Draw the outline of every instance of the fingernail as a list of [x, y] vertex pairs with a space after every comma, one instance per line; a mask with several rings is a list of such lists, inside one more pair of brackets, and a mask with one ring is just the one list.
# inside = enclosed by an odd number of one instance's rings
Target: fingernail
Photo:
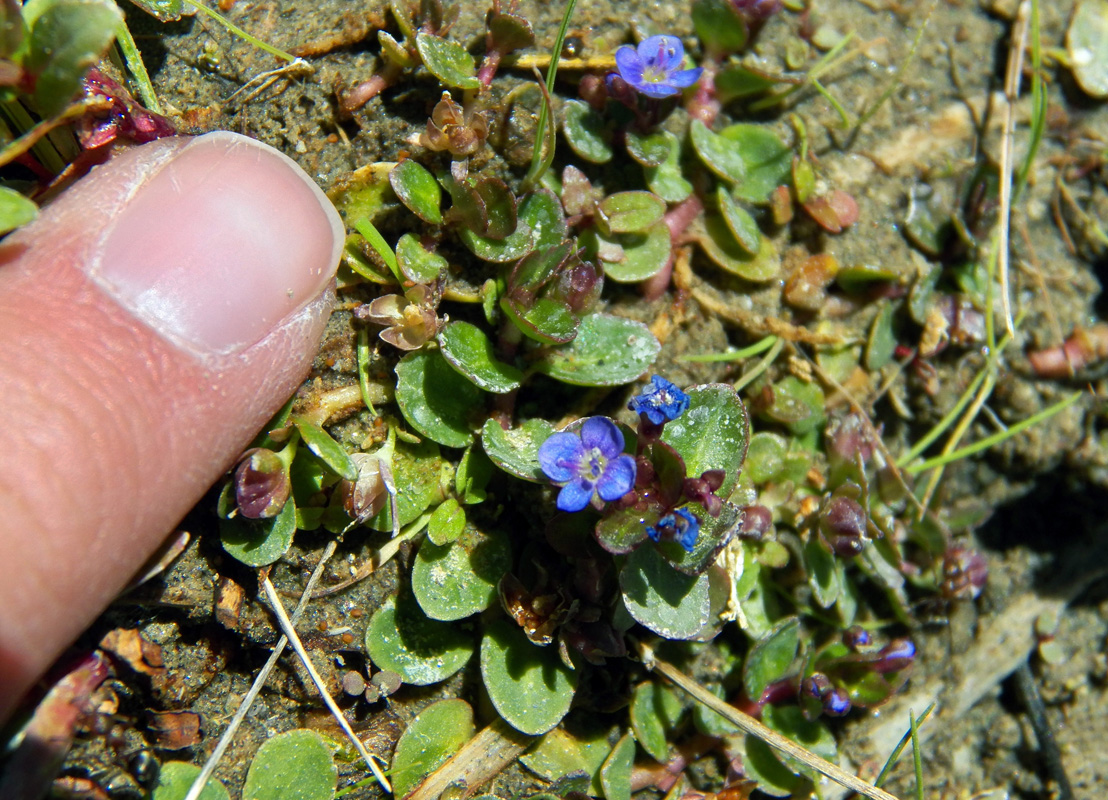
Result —
[[334, 207], [315, 183], [288, 157], [266, 145], [235, 133], [219, 132], [195, 138], [132, 194], [106, 234], [99, 259], [90, 276], [120, 303], [162, 335], [199, 354], [237, 353], [262, 339], [322, 292], [335, 274], [344, 237], [344, 227]]

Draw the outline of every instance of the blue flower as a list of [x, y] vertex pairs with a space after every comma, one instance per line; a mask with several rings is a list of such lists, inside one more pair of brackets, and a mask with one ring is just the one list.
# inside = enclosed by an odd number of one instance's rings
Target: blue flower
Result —
[[581, 427], [580, 435], [567, 432], [555, 433], [545, 440], [539, 449], [539, 463], [544, 473], [555, 483], [564, 484], [555, 503], [561, 511], [573, 512], [583, 510], [597, 494], [604, 502], [617, 500], [633, 489], [637, 466], [633, 457], [623, 453], [624, 436], [614, 422], [606, 417], [591, 417], [586, 419]]
[[656, 542], [664, 539], [677, 541], [685, 550], [691, 552], [694, 546], [699, 533], [699, 519], [686, 509], [682, 508], [659, 519], [655, 526], [647, 526], [646, 531], [649, 537]]
[[681, 90], [695, 84], [704, 69], [700, 68], [681, 70], [684, 54], [683, 45], [678, 38], [666, 35], [656, 35], [646, 39], [635, 48], [625, 45], [617, 49], [615, 56], [617, 71], [623, 80], [640, 93], [653, 98], [662, 98], [675, 95]]
[[655, 374], [651, 379], [653, 387], [632, 398], [628, 405], [629, 409], [639, 414], [645, 414], [652, 424], [659, 425], [675, 419], [688, 409], [691, 398], [671, 382]]

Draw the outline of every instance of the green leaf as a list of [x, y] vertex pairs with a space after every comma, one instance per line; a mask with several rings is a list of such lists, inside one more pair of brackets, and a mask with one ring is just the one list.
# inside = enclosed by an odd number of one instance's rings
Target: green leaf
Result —
[[116, 31], [123, 22], [123, 15], [111, 0], [33, 0], [24, 7], [23, 17], [31, 31], [22, 65], [29, 74], [34, 77], [32, 98], [41, 116], [47, 118], [59, 115], [80, 91], [82, 79], [89, 68], [99, 61], [114, 40]]
[[292, 417], [293, 421], [301, 435], [302, 441], [314, 455], [336, 474], [347, 480], [356, 480], [358, 472], [356, 467], [343, 447], [337, 442], [321, 427], [301, 417]]
[[244, 800], [331, 800], [335, 794], [338, 772], [330, 748], [317, 732], [298, 728], [266, 739], [258, 750], [247, 774], [242, 796]]
[[366, 651], [372, 661], [379, 669], [393, 671], [400, 675], [405, 684], [428, 685], [444, 680], [462, 668], [472, 655], [474, 647], [471, 635], [454, 624], [432, 620], [425, 616], [414, 597], [405, 591], [398, 596], [389, 597], [378, 609], [371, 619], [365, 634]]
[[405, 418], [417, 431], [443, 445], [462, 448], [473, 442], [473, 412], [483, 410], [484, 396], [479, 388], [454, 369], [439, 351], [419, 350], [406, 354], [396, 366], [397, 381], [396, 399]]
[[430, 284], [440, 277], [448, 267], [448, 261], [440, 255], [425, 248], [419, 240], [412, 233], [405, 233], [398, 240], [395, 253], [399, 269], [406, 279], [414, 283]]
[[804, 545], [804, 558], [809, 584], [812, 589], [814, 599], [822, 608], [829, 609], [837, 602], [842, 588], [841, 574], [838, 569], [836, 560], [820, 541], [818, 537], [813, 537]]
[[570, 733], [561, 726], [545, 734], [536, 746], [520, 757], [520, 762], [530, 770], [549, 781], [554, 782], [566, 776], [581, 773], [592, 779], [588, 791], [593, 797], [599, 797], [603, 791], [600, 782], [600, 770], [612, 749], [608, 742], [607, 730], [600, 727], [587, 733]]
[[[763, 711], [763, 720], [767, 726], [800, 745], [809, 752], [834, 763], [838, 761], [838, 750], [835, 738], [823, 721], [806, 719], [801, 708], [795, 705], [787, 706], [767, 705]], [[819, 781], [819, 773], [797, 760], [787, 755], [779, 755], [780, 760], [799, 774], [805, 774], [815, 781]]]
[[680, 142], [674, 134], [663, 130], [662, 135], [667, 143], [669, 150], [665, 159], [658, 167], [645, 167], [644, 174], [649, 190], [668, 203], [678, 203], [689, 197], [692, 192], [692, 185], [683, 175], [680, 162], [681, 152]]
[[734, 143], [713, 132], [700, 119], [694, 119], [690, 129], [691, 140], [695, 151], [705, 165], [718, 176], [733, 183], [743, 180], [746, 173], [746, 163]]
[[754, 700], [760, 698], [769, 684], [784, 677], [795, 659], [798, 651], [800, 626], [798, 618], [792, 617], [779, 622], [767, 636], [757, 643], [752, 649], [744, 663], [743, 670], [743, 684], [748, 697]]
[[463, 745], [473, 737], [475, 730], [472, 708], [462, 699], [447, 699], [438, 701], [423, 709], [411, 722], [398, 740], [389, 773], [395, 797], [402, 798], [419, 785], [425, 777], [433, 772], [461, 749]]
[[485, 391], [502, 394], [518, 389], [522, 383], [523, 373], [514, 367], [497, 360], [491, 342], [481, 329], [467, 322], [457, 321], [448, 324], [437, 337], [443, 356], [456, 371]]
[[596, 219], [604, 234], [633, 233], [643, 232], [662, 220], [666, 209], [665, 202], [650, 192], [642, 191], [625, 191], [606, 196], [596, 207]]
[[804, 781], [781, 762], [771, 748], [760, 739], [749, 734], [745, 738], [745, 753], [744, 766], [748, 777], [756, 781], [759, 790], [773, 797], [788, 797], [793, 795]]
[[538, 461], [538, 450], [541, 445], [554, 431], [553, 425], [539, 418], [529, 418], [519, 427], [505, 430], [493, 419], [487, 420], [482, 430], [482, 446], [492, 462], [501, 469], [516, 477], [536, 483], [547, 483]]
[[865, 349], [864, 358], [866, 368], [872, 371], [879, 370], [892, 361], [897, 343], [893, 327], [894, 316], [899, 304], [885, 303], [874, 319], [869, 332]]
[[[404, 526], [415, 520], [428, 508], [441, 502], [443, 498], [442, 476], [444, 465], [438, 445], [429, 439], [418, 443], [398, 441], [391, 462], [393, 478], [397, 491], [398, 526]], [[393, 531], [393, 523], [390, 504], [386, 502], [381, 511], [365, 523], [374, 530]]]
[[729, 0], [694, 0], [691, 11], [693, 28], [705, 49], [716, 55], [725, 55], [739, 52], [745, 48], [747, 41], [747, 26], [740, 17]]
[[634, 507], [616, 509], [605, 514], [596, 525], [595, 531], [596, 539], [603, 549], [613, 554], [623, 554], [631, 552], [647, 539], [646, 526], [655, 524], [661, 516], [661, 509], [642, 509]]
[[428, 523], [427, 531], [429, 540], [435, 545], [446, 546], [455, 541], [465, 529], [466, 523], [466, 516], [464, 510], [455, 498], [448, 498], [435, 509]]
[[1095, 98], [1108, 98], [1108, 0], [1080, 0], [1075, 9], [1066, 36], [1066, 47], [1074, 77], [1084, 92]]
[[553, 348], [535, 364], [536, 370], [565, 383], [586, 386], [613, 386], [628, 383], [640, 377], [653, 363], [660, 349], [659, 342], [644, 324], [624, 318], [603, 314], [593, 314], [584, 318], [573, 342], [559, 348]]
[[242, 563], [252, 567], [261, 567], [274, 563], [284, 555], [291, 546], [296, 527], [296, 505], [291, 497], [279, 513], [270, 519], [252, 520], [239, 516], [220, 520], [219, 527], [222, 546], [227, 553]]
[[762, 236], [759, 228], [752, 216], [733, 199], [725, 187], [719, 186], [717, 190], [717, 198], [721, 214], [728, 228], [743, 251], [750, 256], [756, 256], [760, 253]]
[[195, 15], [195, 9], [187, 5], [181, 0], [131, 0], [137, 5], [163, 23], [176, 21], [185, 16]]
[[476, 67], [473, 57], [460, 45], [453, 41], [424, 32], [416, 34], [416, 46], [425, 67], [446, 86], [469, 90], [480, 89], [481, 83], [475, 76]]
[[762, 412], [766, 417], [786, 425], [794, 435], [801, 436], [820, 427], [825, 419], [823, 390], [814, 382], [805, 382], [794, 376], [789, 375], [772, 385], [772, 404]]
[[701, 220], [690, 225], [690, 233], [700, 244], [709, 258], [724, 270], [751, 282], [762, 282], [771, 280], [777, 276], [780, 269], [780, 257], [772, 240], [763, 236], [759, 238], [759, 249], [756, 255], [751, 256], [738, 241], [722, 215], [708, 214]]
[[600, 780], [606, 800], [631, 800], [631, 776], [635, 752], [635, 741], [629, 732], [622, 736], [616, 744], [602, 766], [600, 772]]
[[504, 619], [497, 619], [488, 626], [481, 647], [481, 670], [484, 683], [492, 703], [501, 717], [520, 732], [535, 735], [551, 730], [567, 714], [577, 683], [577, 675], [562, 663], [555, 648], [542, 648], [532, 644], [514, 623]]
[[700, 503], [692, 502], [685, 507], [700, 520], [700, 531], [692, 550], [688, 552], [677, 542], [662, 542], [658, 544], [659, 551], [674, 568], [687, 575], [697, 576], [703, 573], [716, 561], [719, 554], [736, 535], [742, 514], [741, 509], [729, 502], [725, 502], [719, 516], [714, 518], [710, 516]]
[[593, 163], [606, 163], [613, 157], [613, 151], [610, 141], [610, 132], [606, 129], [603, 117], [581, 100], [567, 100], [563, 106], [563, 132], [571, 148], [580, 158]]
[[389, 173], [389, 182], [397, 196], [405, 206], [425, 222], [437, 225], [443, 222], [441, 207], [442, 188], [431, 173], [413, 159], [406, 159], [395, 166]]
[[[190, 763], [174, 761], [170, 761], [162, 764], [158, 774], [158, 782], [150, 796], [150, 800], [184, 800], [196, 778], [201, 773], [201, 768]], [[198, 800], [230, 800], [228, 792], [221, 782], [214, 777], [209, 779], [200, 794]]]
[[[654, 276], [664, 268], [668, 262], [672, 251], [672, 238], [668, 227], [664, 221], [659, 221], [644, 232], [617, 234], [607, 238], [596, 228], [587, 229], [578, 241], [590, 257], [599, 261], [608, 277], [615, 281], [625, 283], [642, 281]], [[618, 253], [619, 259], [606, 258], [604, 254]]]
[[660, 763], [667, 763], [669, 752], [667, 740], [667, 732], [676, 728], [682, 711], [681, 702], [671, 690], [652, 681], [645, 681], [634, 688], [629, 712], [630, 722], [636, 738], [650, 756]]
[[761, 431], [751, 436], [745, 464], [746, 473], [754, 484], [762, 484], [777, 479], [785, 467], [785, 459], [788, 448], [788, 444], [783, 436], [771, 432]]
[[687, 477], [699, 477], [704, 471], [718, 469], [725, 470], [724, 482], [717, 493], [722, 497], [728, 496], [738, 480], [738, 474], [746, 458], [750, 432], [749, 418], [746, 408], [733, 388], [726, 384], [708, 384], [690, 387], [687, 391], [690, 401], [688, 410], [675, 420], [666, 423], [661, 440], [673, 448], [686, 463]]
[[618, 577], [625, 605], [632, 618], [667, 639], [691, 639], [709, 622], [709, 588], [707, 575], [693, 577], [677, 571], [650, 545], [643, 545], [629, 555]]
[[674, 135], [667, 131], [655, 131], [643, 134], [632, 128], [626, 131], [625, 136], [628, 152], [631, 157], [645, 167], [658, 167], [666, 161], [670, 154], [671, 147], [670, 138]]
[[522, 258], [534, 249], [534, 235], [523, 214], [518, 214], [516, 229], [506, 237], [496, 239], [478, 234], [469, 228], [461, 228], [458, 233], [464, 244], [473, 254], [486, 261], [497, 263], [506, 263]]
[[413, 591], [422, 609], [430, 618], [445, 621], [459, 620], [490, 607], [497, 600], [496, 587], [502, 577], [510, 568], [511, 550], [506, 535], [497, 531], [482, 532], [469, 524], [459, 539], [450, 544], [440, 545], [432, 541], [424, 541], [421, 545], [412, 568], [411, 578]]
[[561, 244], [567, 239], [568, 233], [564, 211], [561, 202], [555, 194], [547, 189], [539, 189], [525, 197], [518, 205], [518, 218], [524, 221], [529, 227], [534, 240], [534, 249], [541, 251], [551, 249]]
[[541, 297], [534, 301], [529, 308], [525, 308], [510, 296], [503, 296], [500, 305], [501, 309], [524, 335], [543, 344], [556, 345], [566, 344], [574, 339], [580, 323], [579, 319], [562, 303], [547, 297]]
[[483, 450], [470, 446], [464, 453], [458, 465], [455, 477], [455, 491], [460, 502], [467, 505], [482, 503], [487, 498], [486, 487], [492, 475], [493, 469], [492, 463]]
[[775, 188], [788, 182], [792, 163], [792, 151], [768, 127], [741, 123], [725, 127], [720, 133], [721, 137], [734, 143], [737, 147], [745, 166], [743, 175], [735, 181], [732, 194], [737, 199], [756, 204], [765, 204]]
[[22, 194], [8, 187], [0, 186], [0, 235], [10, 232], [28, 223], [37, 216], [38, 208], [34, 202]]

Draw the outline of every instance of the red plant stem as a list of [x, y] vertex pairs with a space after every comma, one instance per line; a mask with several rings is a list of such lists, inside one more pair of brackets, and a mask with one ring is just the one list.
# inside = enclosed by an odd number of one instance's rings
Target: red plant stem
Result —
[[641, 284], [642, 296], [648, 301], [653, 301], [662, 296], [669, 287], [673, 266], [673, 253], [690, 225], [704, 209], [703, 203], [697, 194], [693, 193], [687, 198], [676, 205], [665, 214], [664, 220], [670, 231], [672, 245], [670, 256], [665, 266], [658, 273]]
[[498, 68], [502, 55], [500, 51], [496, 49], [491, 49], [487, 51], [477, 74], [477, 78], [485, 89], [489, 88]]
[[692, 119], [698, 119], [711, 129], [721, 109], [721, 104], [717, 97], [714, 82], [715, 75], [718, 69], [718, 63], [713, 59], [705, 59], [702, 65], [703, 71], [697, 84], [697, 91], [687, 105], [688, 113]]

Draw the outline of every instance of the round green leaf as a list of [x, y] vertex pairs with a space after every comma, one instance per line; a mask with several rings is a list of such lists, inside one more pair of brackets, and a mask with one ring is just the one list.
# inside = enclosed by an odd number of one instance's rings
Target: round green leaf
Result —
[[468, 228], [462, 228], [457, 232], [465, 245], [473, 254], [486, 261], [497, 263], [506, 263], [522, 258], [534, 249], [534, 235], [522, 215], [517, 215], [516, 229], [505, 238], [495, 239], [481, 235]]
[[432, 704], [419, 713], [407, 727], [397, 743], [389, 773], [395, 797], [402, 798], [421, 783], [423, 779], [452, 757], [475, 733], [472, 708], [462, 699], [445, 699]]
[[757, 789], [772, 797], [791, 797], [804, 781], [794, 771], [785, 766], [770, 747], [754, 735], [746, 735], [745, 740], [745, 751], [744, 768], [748, 776], [757, 782]]
[[672, 238], [669, 228], [664, 221], [660, 220], [644, 232], [617, 234], [615, 238], [622, 250], [623, 259], [619, 261], [600, 260], [606, 275], [615, 281], [625, 283], [643, 281], [659, 273], [668, 264], [672, 251]]
[[293, 421], [301, 436], [302, 441], [314, 455], [336, 474], [347, 480], [356, 480], [358, 472], [356, 467], [344, 448], [329, 435], [323, 428], [301, 417], [292, 417]]
[[694, 30], [706, 49], [715, 54], [724, 55], [741, 51], [745, 48], [748, 37], [748, 26], [739, 15], [729, 0], [694, 0], [691, 9], [691, 17]]
[[[184, 800], [194, 781], [201, 771], [201, 767], [185, 762], [170, 761], [162, 764], [158, 776], [158, 782], [151, 795], [149, 800]], [[214, 778], [210, 778], [199, 796], [199, 800], [230, 800], [228, 792], [221, 782]]]
[[90, 67], [97, 63], [113, 42], [116, 32], [123, 23], [123, 15], [115, 3], [108, 0], [55, 0], [28, 4], [24, 11], [24, 18], [31, 31], [22, 65], [32, 78], [32, 98], [39, 114], [45, 119], [60, 114], [80, 90], [82, 78]]
[[475, 76], [476, 65], [474, 59], [462, 46], [451, 40], [422, 32], [416, 35], [416, 46], [425, 67], [445, 85], [468, 90], [480, 89], [481, 83]]
[[562, 664], [555, 647], [542, 648], [532, 644], [514, 623], [505, 619], [499, 619], [489, 625], [481, 645], [481, 669], [483, 680], [491, 701], [502, 718], [519, 731], [533, 735], [544, 733], [558, 724], [568, 711], [577, 684], [577, 674]]
[[465, 511], [455, 498], [448, 498], [435, 509], [428, 523], [427, 531], [429, 540], [436, 545], [445, 546], [455, 541], [465, 529], [466, 521]]
[[742, 180], [746, 172], [746, 164], [734, 143], [713, 132], [700, 119], [694, 119], [690, 129], [691, 140], [695, 151], [705, 165], [718, 176], [733, 183]]
[[692, 185], [683, 175], [680, 162], [681, 146], [676, 136], [668, 131], [662, 133], [669, 149], [665, 160], [656, 167], [646, 167], [644, 171], [647, 187], [659, 197], [669, 203], [678, 203], [689, 197], [692, 192]]
[[0, 234], [5, 234], [28, 223], [37, 216], [38, 208], [34, 202], [22, 194], [8, 187], [0, 186]]
[[420, 283], [429, 284], [439, 278], [448, 268], [448, 262], [444, 257], [425, 248], [416, 236], [410, 233], [405, 233], [398, 240], [395, 253], [398, 265], [405, 278], [414, 283]]
[[536, 483], [545, 483], [546, 479], [540, 467], [537, 454], [540, 446], [554, 431], [553, 426], [545, 420], [529, 417], [520, 427], [507, 430], [502, 429], [498, 422], [492, 419], [487, 420], [482, 430], [482, 446], [492, 462], [501, 469], [516, 477]]
[[411, 573], [412, 589], [422, 609], [430, 618], [445, 621], [459, 620], [486, 609], [496, 601], [496, 586], [511, 566], [511, 552], [507, 537], [498, 531], [482, 532], [469, 524], [457, 540], [449, 544], [439, 545], [432, 541], [424, 541], [419, 548]]
[[628, 733], [623, 735], [613, 748], [600, 770], [600, 780], [606, 800], [631, 800], [631, 774], [633, 766], [635, 750], [635, 739]]
[[796, 656], [799, 646], [799, 636], [800, 628], [798, 619], [794, 617], [782, 621], [776, 625], [768, 635], [756, 644], [747, 657], [743, 666], [743, 684], [748, 697], [758, 700], [769, 684], [784, 677]]
[[599, 797], [603, 791], [600, 782], [600, 769], [612, 749], [608, 742], [608, 731], [601, 727], [584, 734], [568, 732], [561, 726], [545, 734], [536, 746], [520, 757], [520, 761], [529, 769], [549, 781], [554, 782], [574, 773], [582, 773], [590, 777], [591, 784], [588, 788], [589, 795]]
[[243, 791], [243, 800], [331, 800], [335, 794], [338, 772], [333, 760], [331, 749], [318, 734], [310, 730], [292, 730], [267, 739], [259, 749], [248, 771]]
[[650, 192], [642, 191], [626, 191], [609, 195], [596, 206], [598, 224], [608, 229], [605, 233], [630, 233], [643, 232], [662, 220], [666, 209], [665, 202]]
[[487, 497], [486, 487], [492, 476], [493, 470], [492, 463], [483, 450], [471, 446], [466, 450], [458, 464], [455, 474], [455, 491], [460, 503], [470, 505], [484, 502]]
[[667, 731], [675, 728], [679, 720], [682, 710], [681, 702], [672, 691], [652, 681], [646, 681], [635, 687], [629, 711], [630, 722], [636, 738], [646, 752], [659, 763], [666, 763], [669, 755], [667, 736]]
[[629, 555], [618, 578], [627, 610], [635, 620], [656, 633], [668, 639], [691, 639], [708, 623], [710, 606], [708, 579], [706, 575], [690, 576], [677, 571], [660, 555], [655, 547], [648, 544], [640, 547]]
[[736, 535], [743, 513], [738, 507], [726, 501], [718, 517], [711, 517], [700, 503], [694, 502], [686, 506], [687, 510], [695, 515], [700, 522], [699, 534], [691, 551], [687, 551], [677, 542], [661, 542], [658, 546], [659, 551], [674, 568], [688, 575], [695, 576], [705, 572], [716, 561], [719, 554]]
[[710, 214], [690, 227], [694, 237], [700, 243], [708, 257], [724, 270], [751, 282], [764, 282], [776, 277], [780, 269], [780, 257], [772, 241], [764, 236], [760, 237], [758, 253], [752, 256], [742, 247], [721, 215]]
[[777, 479], [785, 467], [785, 460], [788, 449], [788, 444], [784, 437], [775, 433], [763, 431], [751, 435], [745, 466], [749, 478], [756, 484], [760, 484]]
[[1066, 37], [1066, 45], [1071, 67], [1077, 82], [1086, 93], [1095, 98], [1108, 98], [1108, 0], [1081, 0], [1075, 8]]
[[261, 567], [274, 563], [286, 553], [291, 546], [296, 527], [296, 506], [291, 497], [276, 516], [266, 520], [253, 520], [238, 516], [227, 519], [220, 519], [219, 525], [221, 542], [225, 551], [240, 562], [252, 567]]
[[492, 344], [484, 332], [476, 326], [464, 321], [456, 321], [448, 324], [439, 335], [438, 339], [442, 354], [454, 369], [485, 391], [502, 394], [518, 389], [522, 383], [523, 373], [516, 368], [496, 359]]
[[518, 218], [523, 220], [530, 227], [534, 240], [534, 248], [541, 251], [553, 248], [563, 243], [567, 237], [567, 226], [563, 207], [559, 199], [549, 189], [540, 189], [529, 194], [519, 203]]
[[766, 203], [775, 188], [788, 182], [792, 164], [792, 150], [765, 126], [739, 123], [726, 127], [719, 134], [723, 139], [734, 143], [744, 163], [743, 175], [736, 179], [732, 192], [736, 199], [757, 204]]
[[628, 383], [640, 377], [653, 363], [660, 349], [660, 343], [644, 324], [620, 317], [603, 314], [593, 314], [583, 318], [576, 337], [567, 345], [552, 349], [534, 365], [537, 370], [565, 383], [586, 386], [612, 386]]
[[462, 448], [474, 441], [472, 413], [483, 408], [484, 402], [481, 390], [452, 367], [439, 351], [419, 350], [405, 355], [396, 366], [397, 381], [396, 398], [403, 416], [418, 432], [446, 446]]
[[[835, 763], [838, 759], [838, 751], [836, 739], [823, 721], [819, 719], [807, 720], [800, 706], [774, 706], [770, 703], [763, 711], [763, 720], [767, 726], [802, 746], [808, 752]], [[799, 773], [804, 773], [817, 780], [819, 776], [815, 771], [790, 756], [779, 754], [783, 762]]]
[[389, 182], [397, 196], [405, 206], [424, 221], [433, 224], [441, 224], [443, 220], [441, 209], [442, 188], [431, 173], [421, 165], [412, 159], [406, 159], [395, 166], [389, 173]]
[[[418, 443], [399, 441], [396, 446], [391, 464], [394, 484], [397, 490], [397, 507], [398, 515], [397, 526], [404, 526], [418, 518], [428, 508], [443, 500], [442, 479], [444, 464], [437, 444], [428, 438]], [[389, 502], [385, 504], [381, 511], [366, 523], [372, 530], [391, 531], [394, 527]]]
[[563, 132], [572, 150], [580, 157], [593, 163], [605, 163], [612, 158], [613, 152], [610, 142], [610, 133], [606, 130], [603, 117], [581, 100], [567, 100], [563, 107]]
[[645, 167], [657, 167], [666, 161], [670, 153], [670, 138], [674, 135], [666, 131], [655, 131], [643, 134], [632, 128], [626, 131], [625, 136], [627, 148], [629, 155]]
[[543, 344], [556, 345], [565, 344], [573, 340], [580, 324], [579, 320], [566, 305], [548, 297], [541, 297], [534, 301], [529, 308], [525, 308], [510, 296], [503, 296], [501, 300], [500, 307], [522, 333], [528, 337]]
[[717, 198], [722, 217], [740, 247], [750, 256], [757, 256], [760, 250], [762, 235], [757, 223], [747, 211], [734, 201], [725, 187], [719, 186], [717, 190]]
[[365, 642], [368, 655], [377, 668], [398, 673], [404, 682], [413, 685], [428, 685], [444, 680], [462, 668], [472, 655], [473, 645], [472, 638], [457, 626], [427, 618], [412, 595], [404, 592], [398, 597], [390, 597], [374, 614], [366, 631]]
[[842, 588], [841, 575], [836, 567], [837, 563], [833, 555], [818, 538], [813, 536], [804, 546], [803, 555], [809, 582], [815, 601], [823, 608], [831, 608], [837, 601]]
[[749, 416], [744, 405], [733, 388], [726, 384], [707, 384], [688, 388], [690, 403], [687, 411], [675, 420], [667, 423], [662, 433], [662, 441], [674, 448], [684, 461], [687, 469], [687, 477], [699, 477], [704, 471], [718, 469], [725, 471], [724, 483], [717, 493], [726, 498], [737, 482], [739, 471], [745, 461], [750, 434]]

